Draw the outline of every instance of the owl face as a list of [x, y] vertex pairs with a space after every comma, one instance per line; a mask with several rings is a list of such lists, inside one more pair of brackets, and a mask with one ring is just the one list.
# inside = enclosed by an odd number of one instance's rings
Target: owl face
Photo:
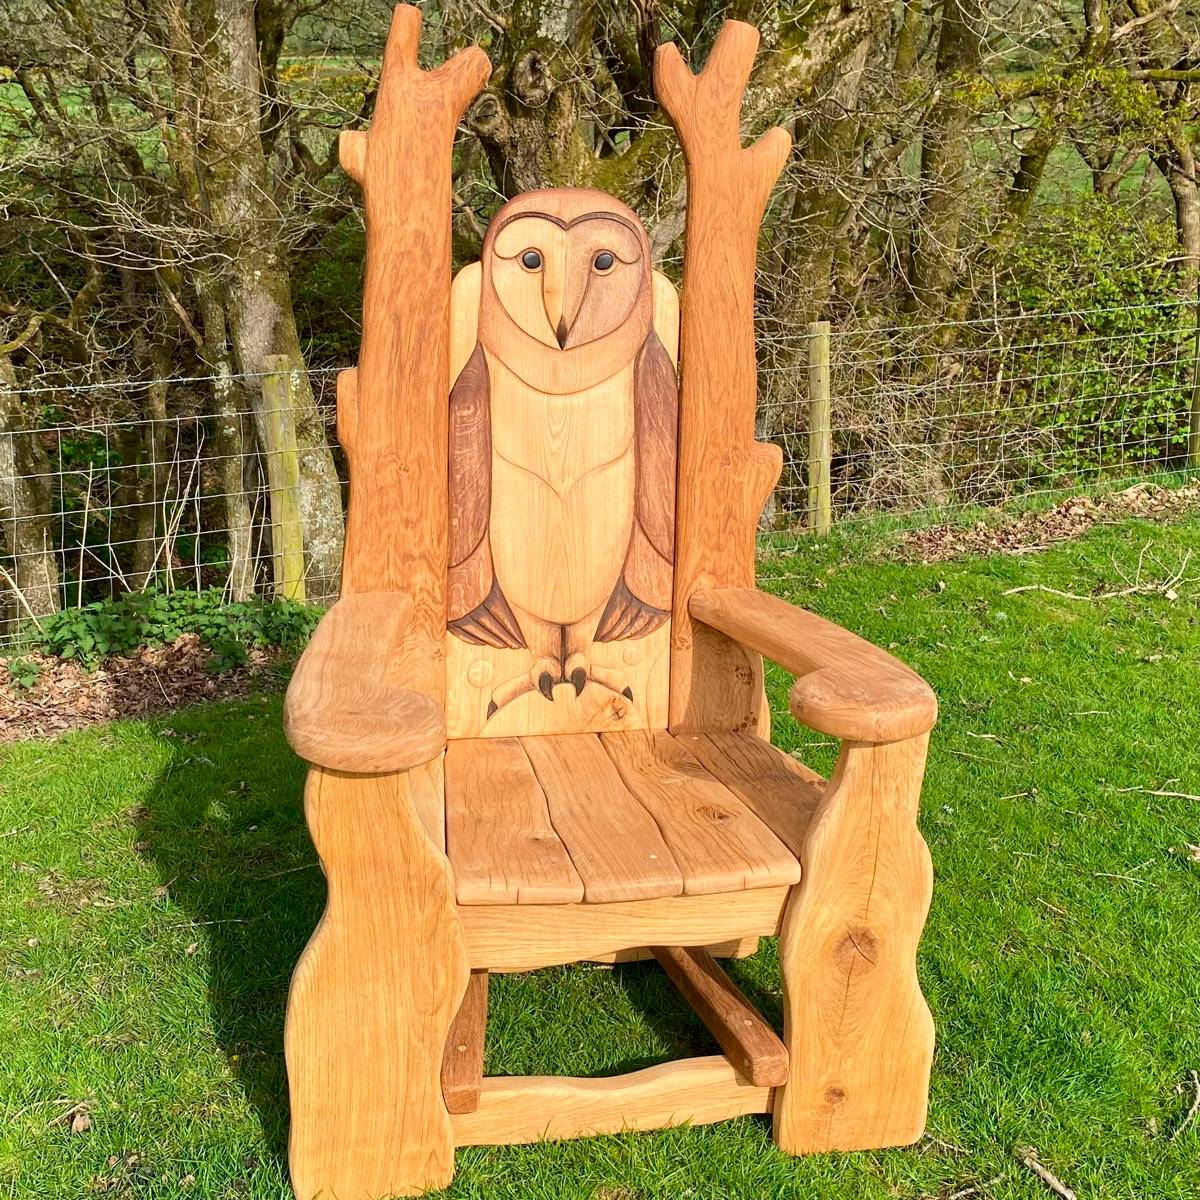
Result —
[[[633, 212], [601, 193], [560, 191], [522, 196], [499, 213], [484, 248], [484, 264], [496, 299], [515, 324], [552, 351], [564, 352], [594, 342], [626, 324], [648, 289], [650, 269], [645, 235]], [[539, 195], [555, 201], [539, 205]], [[568, 194], [574, 202], [569, 204], [561, 199]], [[612, 207], [602, 211], [597, 201]]]

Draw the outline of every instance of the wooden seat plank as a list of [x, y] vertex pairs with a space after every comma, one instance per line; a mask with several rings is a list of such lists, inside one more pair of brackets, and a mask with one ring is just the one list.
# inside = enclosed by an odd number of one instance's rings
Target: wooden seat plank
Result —
[[624, 731], [599, 736], [627, 786], [656, 820], [684, 875], [684, 895], [698, 895], [796, 883], [801, 873], [797, 856], [725, 786], [706, 770], [684, 745], [666, 731]]
[[520, 741], [512, 737], [450, 742], [445, 758], [447, 852], [453, 866], [457, 899], [462, 905], [531, 903], [536, 904], [576, 903], [584, 898], [584, 887], [567, 851], [552, 826], [541, 787]]
[[826, 785], [822, 778], [789, 755], [751, 733], [676, 734], [679, 740], [712, 775], [731, 791], [799, 857], [813, 816]]
[[583, 882], [586, 902], [599, 903], [674, 896], [683, 892], [683, 876], [653, 817], [627, 789], [616, 767], [593, 734], [523, 738], [522, 744], [545, 794], [550, 819]]

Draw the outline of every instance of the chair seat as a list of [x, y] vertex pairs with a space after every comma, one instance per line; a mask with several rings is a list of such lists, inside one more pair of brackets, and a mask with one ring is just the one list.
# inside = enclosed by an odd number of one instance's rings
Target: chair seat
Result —
[[446, 836], [459, 905], [484, 905], [600, 903], [738, 891], [796, 883], [800, 876], [799, 852], [824, 784], [819, 777], [765, 741], [749, 733], [671, 735], [668, 731], [640, 731], [451, 741], [446, 752]]

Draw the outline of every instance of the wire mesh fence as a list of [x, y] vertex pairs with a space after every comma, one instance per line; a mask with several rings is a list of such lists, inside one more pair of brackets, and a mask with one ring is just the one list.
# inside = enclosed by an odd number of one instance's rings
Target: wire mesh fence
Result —
[[[1200, 466], [1200, 368], [1194, 307], [1183, 303], [1021, 315], [955, 323], [761, 330], [758, 433], [784, 449], [784, 470], [761, 524], [776, 552], [826, 524], [981, 505], [1154, 472]], [[217, 378], [196, 377], [71, 387], [7, 388], [3, 411], [20, 415], [0, 432], [0, 646], [10, 645], [46, 614], [132, 591], [224, 588], [231, 599], [282, 594], [319, 601], [336, 594], [336, 559], [326, 527], [324, 556], [309, 552], [315, 522], [340, 526], [346, 471], [335, 436], [334, 368], [308, 370], [304, 413], [290, 411], [295, 389], [278, 386], [280, 372]], [[322, 456], [328, 476], [323, 499], [312, 486], [314, 455]], [[214, 410], [213, 396], [236, 385], [239, 404]], [[141, 401], [153, 388], [158, 399], [154, 416]], [[39, 418], [79, 411], [90, 414], [76, 420]], [[283, 430], [272, 418], [287, 407]]]

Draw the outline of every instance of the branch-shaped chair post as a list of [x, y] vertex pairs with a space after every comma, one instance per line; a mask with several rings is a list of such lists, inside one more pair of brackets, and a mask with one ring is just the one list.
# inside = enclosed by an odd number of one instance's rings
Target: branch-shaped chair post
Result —
[[429, 647], [425, 677], [408, 682], [436, 700], [444, 700], [445, 585], [447, 566], [447, 398], [449, 387], [449, 304], [451, 273], [452, 150], [457, 123], [490, 74], [490, 60], [477, 46], [461, 51], [436, 70], [422, 71], [417, 62], [421, 16], [416, 7], [397, 6], [386, 46], [374, 116], [369, 131], [344, 131], [338, 146], [342, 165], [363, 187], [368, 237], [359, 366], [339, 379], [338, 432], [352, 469], [342, 593], [405, 590], [413, 601], [413, 634]]
[[750, 148], [741, 147], [740, 110], [760, 37], [754, 27], [730, 20], [723, 25], [702, 73], [693, 75], [672, 43], [658, 47], [654, 75], [658, 99], [677, 132], [686, 158], [688, 187], [681, 330], [681, 380], [670, 721], [672, 731], [752, 728], [757, 723], [762, 693], [761, 660], [722, 635], [693, 622], [688, 610], [689, 597], [699, 588], [753, 586], [754, 544], [758, 515], [782, 465], [778, 448], [759, 446], [754, 439], [757, 385], [753, 319], [757, 234], [767, 201], [790, 152], [791, 136], [782, 128], [771, 129]]
[[286, 721], [291, 742], [311, 762], [305, 814], [330, 885], [327, 909], [292, 978], [285, 1035], [292, 1115], [289, 1158], [298, 1199], [372, 1200], [444, 1187], [453, 1176], [453, 1134], [439, 1079], [443, 1045], [469, 980], [468, 958], [442, 842], [447, 542], [447, 443], [451, 258], [451, 163], [456, 124], [491, 72], [486, 54], [472, 47], [431, 72], [418, 68], [420, 10], [401, 4], [393, 15], [371, 129], [343, 133], [338, 147], [342, 165], [364, 190], [368, 237], [360, 365], [338, 376], [338, 430], [352, 477], [340, 600], [321, 624], [289, 687]]

